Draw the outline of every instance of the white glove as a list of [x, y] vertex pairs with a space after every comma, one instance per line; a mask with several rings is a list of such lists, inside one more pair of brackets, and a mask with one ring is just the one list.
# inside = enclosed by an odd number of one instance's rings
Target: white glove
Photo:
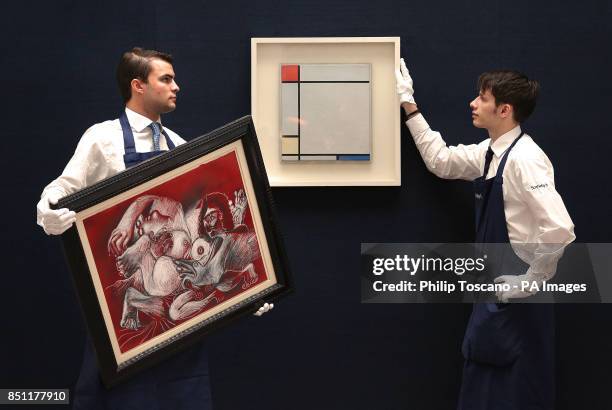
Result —
[[503, 275], [493, 279], [495, 284], [505, 283], [509, 285], [511, 289], [508, 291], [500, 291], [496, 292], [496, 296], [501, 302], [506, 303], [511, 299], [516, 298], [525, 298], [537, 293], [536, 287], [538, 290], [542, 282], [538, 280], [532, 275], [530, 274], [517, 275], [519, 276], [511, 275]]
[[254, 313], [254, 316], [260, 317], [261, 316], [265, 313], [270, 311], [272, 310], [274, 306], [273, 303], [265, 303], [264, 305], [257, 310], [258, 311]]
[[400, 60], [400, 68], [395, 70], [397, 92], [400, 98], [400, 104], [406, 102], [416, 104], [413, 96], [414, 92], [413, 85], [413, 81], [406, 66], [403, 57]]
[[54, 205], [57, 204], [58, 200], [64, 196], [61, 192], [55, 190], [51, 190], [43, 196], [37, 205], [37, 222], [48, 235], [60, 235], [72, 226], [76, 219], [76, 213], [66, 208], [55, 210], [50, 209], [50, 205]]

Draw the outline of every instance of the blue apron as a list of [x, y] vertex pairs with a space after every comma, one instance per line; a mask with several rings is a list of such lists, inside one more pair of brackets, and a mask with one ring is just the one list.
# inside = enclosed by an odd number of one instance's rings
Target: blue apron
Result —
[[[547, 304], [521, 303], [500, 304], [492, 303], [475, 303], [468, 323], [462, 347], [465, 360], [458, 410], [552, 410], [554, 406], [554, 316], [553, 305]], [[504, 209], [503, 184], [503, 172], [509, 153], [523, 133], [506, 149], [494, 178], [485, 179], [493, 156], [488, 154], [485, 163], [484, 174], [474, 181], [476, 204], [476, 243], [510, 243]], [[504, 272], [496, 272], [495, 276], [525, 273], [528, 267], [511, 252], [514, 259], [514, 269]], [[503, 266], [510, 266], [504, 262]]]
[[[88, 337], [85, 345], [84, 356], [80, 374], [75, 387], [73, 409], [96, 410], [212, 410], [207, 350], [203, 342], [137, 374], [132, 378], [111, 389], [106, 389], [101, 382], [92, 343]], [[119, 118], [122, 127], [125, 151], [124, 160], [126, 169], [163, 152], [159, 151], [140, 153], [135, 151], [134, 137], [125, 112]], [[166, 133], [162, 131], [171, 150], [175, 147]]]

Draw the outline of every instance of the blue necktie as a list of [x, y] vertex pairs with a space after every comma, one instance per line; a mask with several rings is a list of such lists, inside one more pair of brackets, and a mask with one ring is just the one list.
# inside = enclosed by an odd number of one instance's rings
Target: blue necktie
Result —
[[161, 125], [156, 122], [152, 122], [149, 126], [152, 130], [153, 138], [153, 150], [156, 151], [160, 151], [160, 126]]
[[483, 177], [484, 178], [486, 179], [491, 161], [494, 154], [494, 153], [490, 146], [489, 147], [485, 156], [485, 163]]
[[488, 150], [487, 150], [485, 158], [485, 162], [491, 162], [492, 158], [494, 154], [494, 153], [491, 147], [489, 146]]

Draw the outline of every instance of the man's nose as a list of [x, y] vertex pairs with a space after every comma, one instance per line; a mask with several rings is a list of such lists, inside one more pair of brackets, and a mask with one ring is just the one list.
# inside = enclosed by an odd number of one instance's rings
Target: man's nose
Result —
[[470, 107], [473, 111], [476, 107], [476, 99], [472, 100], [469, 104]]
[[174, 80], [173, 82], [173, 88], [174, 92], [176, 92], [180, 91], [180, 87], [178, 85]]

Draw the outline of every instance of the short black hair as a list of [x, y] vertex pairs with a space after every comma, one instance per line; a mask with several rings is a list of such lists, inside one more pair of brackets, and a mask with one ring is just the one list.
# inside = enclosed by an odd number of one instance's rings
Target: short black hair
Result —
[[496, 105], [504, 104], [511, 104], [514, 110], [514, 120], [521, 124], [524, 121], [531, 115], [535, 108], [540, 87], [538, 82], [534, 80], [530, 80], [526, 75], [516, 71], [510, 70], [496, 70], [482, 73], [478, 79], [478, 92], [490, 90], [495, 99]]
[[149, 50], [138, 47], [134, 47], [133, 49], [122, 54], [117, 69], [117, 82], [122, 98], [126, 104], [131, 98], [131, 80], [138, 78], [146, 83], [149, 74], [151, 70], [150, 61], [154, 59], [159, 59], [172, 64], [172, 55], [154, 50]]

